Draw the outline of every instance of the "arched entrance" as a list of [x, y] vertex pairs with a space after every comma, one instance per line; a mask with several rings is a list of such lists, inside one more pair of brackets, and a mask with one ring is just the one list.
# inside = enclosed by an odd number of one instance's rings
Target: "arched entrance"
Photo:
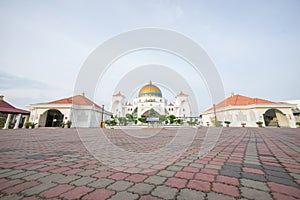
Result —
[[156, 118], [154, 117], [159, 117], [160, 115], [156, 110], [152, 108], [153, 109], [151, 109], [147, 111], [142, 114], [143, 115], [147, 117]]
[[64, 116], [60, 111], [55, 109], [52, 109], [47, 111], [47, 115], [45, 125], [45, 127], [59, 127], [64, 118]]
[[265, 125], [267, 126], [280, 127], [289, 127], [286, 115], [279, 110], [277, 109], [270, 109], [268, 110], [267, 110], [263, 116], [264, 116]]

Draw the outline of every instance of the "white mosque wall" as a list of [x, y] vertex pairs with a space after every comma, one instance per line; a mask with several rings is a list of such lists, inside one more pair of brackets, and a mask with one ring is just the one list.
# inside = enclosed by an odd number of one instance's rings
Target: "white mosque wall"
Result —
[[[231, 122], [230, 126], [235, 127], [241, 127], [242, 125], [240, 124], [245, 123], [247, 128], [248, 127], [255, 127], [259, 126], [255, 123], [258, 121], [262, 121], [263, 122], [263, 126], [265, 126], [264, 115], [269, 109], [276, 109], [280, 111], [286, 116], [287, 124], [288, 127], [295, 128], [295, 122], [291, 108], [291, 105], [283, 105], [277, 104], [279, 105], [275, 105], [271, 104], [273, 105], [261, 105], [239, 106], [229, 106], [224, 109], [217, 109], [216, 111], [217, 119], [218, 121], [222, 121], [225, 126], [224, 121], [229, 121]], [[211, 125], [215, 118], [214, 110], [210, 110], [212, 111], [202, 113], [202, 117], [203, 125], [207, 127], [207, 122]]]
[[41, 105], [29, 106], [29, 110], [31, 111], [29, 121], [33, 122], [38, 124], [38, 126], [45, 126], [47, 115], [47, 111], [52, 110], [57, 110], [61, 112], [64, 117], [64, 121], [66, 121], [70, 119], [70, 110], [71, 106], [50, 104], [44, 105], [46, 104], [39, 104]]
[[[61, 112], [64, 117], [63, 121], [65, 122], [69, 120], [73, 121], [72, 122], [72, 127], [99, 127], [99, 124], [102, 118], [102, 110], [99, 109], [92, 106], [83, 106], [60, 104], [35, 104], [37, 105], [33, 105], [29, 106], [29, 110], [31, 111], [30, 117], [30, 121], [36, 123], [41, 127], [44, 127], [46, 123], [47, 113], [48, 110], [57, 110]], [[106, 120], [111, 118], [111, 113], [105, 111], [103, 115], [104, 120]]]

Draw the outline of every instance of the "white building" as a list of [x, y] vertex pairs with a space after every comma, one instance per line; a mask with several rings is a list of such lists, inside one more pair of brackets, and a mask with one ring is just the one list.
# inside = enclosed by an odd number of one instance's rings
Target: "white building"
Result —
[[156, 116], [163, 115], [172, 114], [180, 118], [187, 118], [192, 116], [191, 109], [187, 95], [182, 92], [177, 95], [174, 103], [169, 103], [162, 95], [161, 90], [150, 81], [150, 82], [141, 88], [139, 92], [137, 97], [131, 102], [126, 102], [126, 97], [119, 92], [117, 94], [113, 95], [112, 102], [111, 112], [113, 113], [113, 116], [121, 117], [125, 117], [127, 113], [132, 114], [136, 114], [137, 118], [143, 115], [150, 116], [150, 112], [156, 112], [154, 113]]
[[297, 105], [293, 108], [292, 109], [292, 113], [293, 111], [294, 118], [296, 122], [300, 122], [300, 100], [290, 100], [286, 101], [283, 101], [290, 104]]
[[99, 127], [100, 120], [105, 120], [111, 118], [111, 113], [107, 111], [103, 112], [103, 108], [98, 105], [87, 98], [83, 95], [77, 95], [75, 96], [57, 100], [51, 102], [34, 104], [29, 105], [28, 108], [30, 111], [30, 121], [37, 123], [39, 127], [56, 127], [60, 126], [61, 122], [65, 122], [71, 119], [73, 127]]
[[260, 121], [263, 122], [263, 126], [288, 127], [295, 128], [295, 118], [294, 120], [292, 109], [296, 107], [296, 104], [291, 104], [283, 102], [274, 102], [262, 99], [248, 97], [240, 95], [232, 95], [223, 101], [211, 108], [202, 113], [201, 113], [204, 126], [209, 125], [213, 125], [216, 117], [218, 121], [222, 121], [224, 125], [224, 121], [231, 121], [230, 126], [240, 127], [243, 123], [247, 127], [257, 127], [256, 122]]

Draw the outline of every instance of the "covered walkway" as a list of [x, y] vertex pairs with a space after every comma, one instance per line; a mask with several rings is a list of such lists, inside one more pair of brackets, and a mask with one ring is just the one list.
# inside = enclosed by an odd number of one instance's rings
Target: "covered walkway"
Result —
[[24, 127], [25, 122], [29, 120], [29, 118], [30, 112], [28, 111], [16, 108], [4, 100], [4, 96], [1, 95], [0, 98], [0, 112], [3, 117], [6, 117], [5, 124], [3, 128], [4, 129], [8, 129], [12, 121], [15, 119], [15, 122], [12, 128], [16, 129], [19, 128], [20, 125], [23, 125], [20, 127]]

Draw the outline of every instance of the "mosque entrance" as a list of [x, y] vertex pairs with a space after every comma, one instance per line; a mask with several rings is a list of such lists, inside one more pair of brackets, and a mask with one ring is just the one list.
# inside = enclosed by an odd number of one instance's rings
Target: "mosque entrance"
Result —
[[47, 115], [46, 120], [45, 127], [59, 127], [64, 118], [64, 115], [58, 110], [52, 109], [47, 111]]
[[144, 116], [152, 118], [157, 118], [161, 115], [159, 113], [152, 108], [153, 109], [151, 109], [147, 111], [143, 114]]
[[286, 115], [279, 110], [277, 109], [271, 109], [267, 110], [263, 116], [264, 116], [265, 125], [267, 126], [274, 127], [289, 127], [289, 126]]

